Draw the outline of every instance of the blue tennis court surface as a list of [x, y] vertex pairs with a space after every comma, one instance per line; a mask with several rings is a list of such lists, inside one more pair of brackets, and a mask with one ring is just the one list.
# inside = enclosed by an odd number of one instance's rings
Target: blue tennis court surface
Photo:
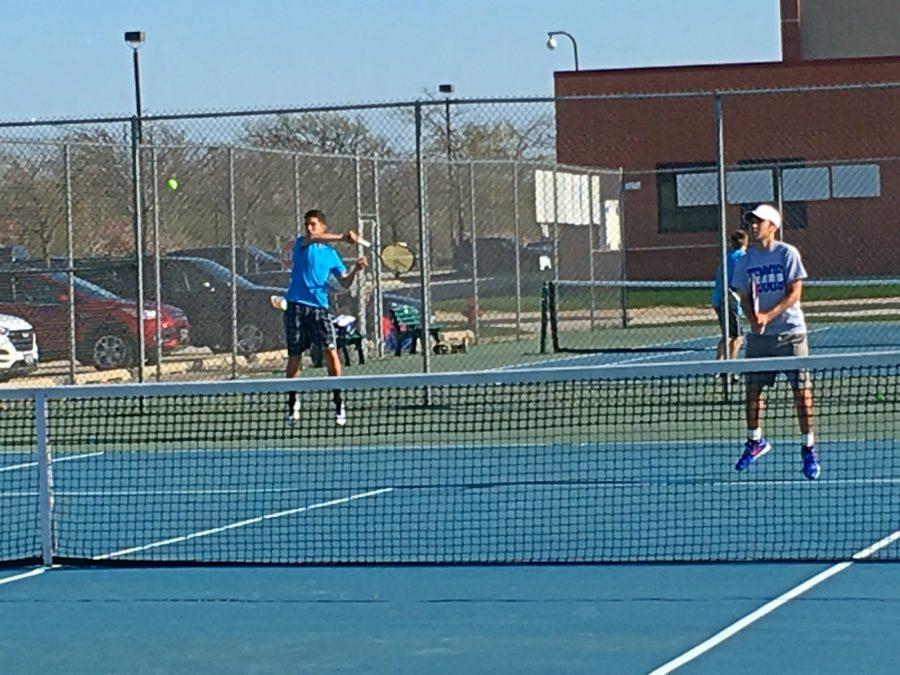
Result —
[[[0, 586], [0, 649], [5, 663], [24, 673], [171, 672], [401, 672], [648, 673], [826, 568], [822, 565], [746, 565], [653, 565], [536, 567], [338, 568], [227, 568], [61, 569]], [[900, 565], [855, 565], [755, 623], [685, 666], [683, 673], [762, 673], [895, 672], [896, 637], [900, 632]], [[7, 579], [14, 570], [0, 572]]]

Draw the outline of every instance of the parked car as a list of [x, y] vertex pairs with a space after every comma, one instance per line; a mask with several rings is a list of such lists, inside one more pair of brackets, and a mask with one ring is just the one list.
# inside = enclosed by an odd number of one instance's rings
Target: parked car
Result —
[[[514, 238], [498, 236], [494, 237], [480, 237], [476, 238], [479, 274], [506, 275], [514, 275], [515, 269], [516, 246]], [[552, 241], [545, 240], [521, 245], [519, 253], [520, 270], [525, 274], [539, 271], [539, 258], [543, 255], [552, 255], [553, 245]], [[454, 249], [453, 256], [454, 267], [459, 273], [466, 272], [471, 273], [472, 265], [471, 242], [465, 239]]]
[[[213, 261], [197, 257], [166, 256], [160, 259], [160, 285], [163, 301], [182, 307], [191, 321], [191, 342], [195, 345], [210, 347], [214, 351], [231, 351], [232, 311], [231, 274], [229, 269]], [[237, 302], [237, 353], [248, 354], [283, 346], [283, 320], [281, 311], [272, 307], [270, 300], [271, 296], [284, 294], [284, 287], [267, 287], [256, 284], [236, 274]], [[80, 275], [126, 298], [133, 298], [138, 294], [134, 261], [130, 259], [105, 259], [101, 260], [82, 260], [75, 263]], [[154, 262], [149, 257], [144, 264], [144, 296], [146, 300], [156, 300]]]
[[[235, 272], [253, 281], [258, 274], [264, 276], [268, 273], [285, 271], [281, 260], [274, 255], [251, 245], [246, 247], [236, 247], [235, 254]], [[182, 249], [166, 253], [166, 257], [190, 257], [203, 258], [217, 263], [231, 270], [231, 246], [223, 245]]]
[[[282, 261], [273, 255], [254, 246], [249, 246], [245, 248], [236, 248], [236, 272], [253, 283], [265, 286], [277, 286], [286, 288], [290, 283], [290, 270], [284, 268]], [[228, 245], [185, 249], [167, 253], [165, 257], [186, 257], [201, 258], [215, 262], [229, 270], [231, 269], [231, 249]]]
[[[138, 324], [136, 304], [75, 275], [74, 280], [75, 338], [76, 359], [83, 364], [89, 364], [101, 369], [128, 367], [137, 362]], [[0, 312], [9, 313], [22, 317], [35, 327], [38, 345], [45, 358], [67, 358], [69, 354], [69, 285], [67, 273], [52, 270], [12, 269], [0, 270]], [[156, 324], [158, 319], [162, 338], [161, 351], [165, 354], [189, 344], [190, 325], [184, 312], [175, 306], [164, 305], [159, 318], [152, 303], [146, 303], [142, 315], [147, 357], [155, 360]]]
[[20, 317], [6, 314], [0, 314], [0, 380], [7, 379], [16, 374], [22, 374], [35, 370], [38, 364], [38, 350], [36, 337], [32, 325]]

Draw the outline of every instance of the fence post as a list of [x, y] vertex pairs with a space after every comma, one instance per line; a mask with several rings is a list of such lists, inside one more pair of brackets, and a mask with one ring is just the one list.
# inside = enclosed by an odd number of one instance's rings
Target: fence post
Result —
[[383, 306], [381, 279], [381, 252], [382, 248], [380, 218], [379, 169], [378, 159], [374, 158], [372, 167], [375, 219], [373, 223], [372, 241], [373, 245], [372, 260], [372, 271], [374, 284], [373, 289], [373, 315], [376, 357], [380, 358], [384, 357], [384, 337], [382, 328]]
[[295, 236], [299, 236], [302, 231], [301, 194], [299, 155], [293, 154], [293, 186], [295, 230]]
[[625, 180], [624, 167], [620, 167], [618, 173], [619, 181], [618, 207], [617, 205], [620, 235], [620, 248], [621, 252], [620, 261], [620, 280], [621, 282], [619, 296], [622, 326], [623, 328], [627, 328], [629, 323], [627, 300], [627, 252], [625, 218]]
[[[725, 144], [722, 96], [717, 91], [714, 97], [717, 161], [717, 180], [720, 226], [720, 279], [722, 294], [722, 324], [723, 356], [726, 361], [729, 357], [730, 345], [730, 330], [729, 321], [730, 301], [728, 271], [727, 200], [725, 161]], [[726, 376], [723, 380], [726, 398], [729, 394], [730, 386], [730, 378]]]
[[471, 251], [472, 279], [472, 302], [470, 306], [467, 302], [467, 313], [471, 311], [471, 316], [468, 317], [469, 323], [473, 328], [476, 345], [479, 341], [479, 317], [478, 278], [477, 245], [476, 205], [475, 188], [475, 163], [469, 162], [470, 194], [470, 229]]
[[783, 198], [783, 169], [780, 163], [775, 166], [775, 183], [777, 207], [782, 216], [782, 226], [778, 228], [777, 236], [780, 241], [784, 241], [784, 231], [787, 225], [787, 220], [785, 216]]
[[553, 218], [553, 277], [554, 281], [559, 281], [559, 209], [558, 172], [556, 163], [554, 163], [553, 170], [553, 207], [554, 211]]
[[230, 231], [230, 262], [231, 284], [231, 327], [232, 331], [231, 378], [235, 379], [237, 375], [237, 356], [238, 334], [237, 306], [236, 261], [236, 221], [234, 177], [234, 150], [230, 146], [227, 151], [228, 165], [228, 192]]
[[141, 173], [140, 118], [134, 115], [131, 119], [131, 138], [133, 205], [133, 226], [136, 266], [137, 284], [136, 313], [138, 351], [137, 355], [138, 373], [138, 382], [143, 382], [145, 378], [144, 370], [146, 357], [146, 349], [144, 327], [144, 297], [143, 274], [143, 242]]
[[[590, 287], [590, 327], [592, 331], [595, 327], [596, 301], [594, 283], [596, 279], [595, 262], [595, 248], [599, 250], [600, 246], [595, 246], [595, 239], [594, 230], [595, 226], [594, 193], [594, 176], [590, 171], [587, 175], [588, 185], [588, 213], [589, 217], [588, 228], [588, 234], [589, 278], [592, 283]], [[601, 189], [599, 178], [598, 181], [598, 193]]]
[[161, 381], [162, 373], [162, 348], [161, 327], [162, 307], [161, 288], [160, 237], [158, 159], [157, 149], [154, 145], [151, 149], [151, 176], [152, 186], [151, 191], [153, 202], [153, 246], [155, 309], [156, 313], [155, 328], [156, 368], [156, 378], [157, 382]]
[[76, 341], [75, 293], [74, 286], [73, 216], [70, 153], [70, 147], [67, 142], [64, 146], [64, 178], [66, 222], [67, 265], [69, 269], [67, 274], [68, 290], [68, 317], [69, 381], [70, 385], [75, 383]]
[[518, 199], [518, 161], [513, 161], [513, 208], [515, 256], [516, 301], [516, 339], [518, 342], [521, 338], [522, 294], [521, 261], [521, 256], [520, 254], [522, 245], [521, 238]]
[[[417, 183], [417, 207], [420, 253], [420, 278], [421, 316], [423, 372], [427, 373], [431, 371], [430, 348], [429, 340], [431, 325], [430, 286], [430, 253], [428, 244], [427, 221], [427, 208], [425, 192], [425, 179], [422, 142], [422, 103], [417, 101], [414, 105], [415, 121], [415, 140]], [[425, 395], [427, 401], [429, 394], [426, 390]]]

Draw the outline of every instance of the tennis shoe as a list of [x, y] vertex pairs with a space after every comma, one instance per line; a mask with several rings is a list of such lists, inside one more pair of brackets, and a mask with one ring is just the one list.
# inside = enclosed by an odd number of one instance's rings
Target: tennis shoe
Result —
[[801, 454], [803, 463], [802, 470], [805, 477], [810, 480], [814, 480], [818, 478], [821, 471], [821, 467], [818, 461], [814, 446], [801, 447]]
[[338, 426], [346, 426], [347, 420], [344, 404], [340, 404], [335, 407], [335, 421]]
[[286, 423], [292, 425], [298, 423], [300, 419], [301, 408], [299, 399], [297, 399], [292, 402], [289, 401], [286, 407], [285, 419]]
[[735, 466], [735, 470], [742, 471], [748, 468], [757, 459], [771, 450], [772, 446], [765, 438], [758, 440], [747, 440], [742, 453]]

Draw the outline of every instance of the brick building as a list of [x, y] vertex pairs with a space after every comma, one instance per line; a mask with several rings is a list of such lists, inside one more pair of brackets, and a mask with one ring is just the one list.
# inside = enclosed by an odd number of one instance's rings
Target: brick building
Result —
[[[900, 245], [900, 87], [884, 85], [900, 82], [900, 18], [890, 11], [891, 1], [869, 0], [854, 7], [856, 22], [847, 20], [846, 2], [782, 0], [782, 62], [562, 72], [555, 73], [556, 96], [668, 93], [666, 97], [600, 99], [558, 102], [556, 112], [558, 161], [565, 164], [623, 169], [623, 231], [628, 279], [706, 279], [716, 270], [720, 218], [716, 176], [717, 139], [714, 92], [722, 92], [728, 229], [738, 227], [744, 207], [763, 201], [782, 203], [785, 217], [784, 239], [800, 247], [813, 276], [821, 278], [896, 275]], [[587, 227], [560, 224], [560, 268], [563, 277], [586, 277]], [[617, 251], [594, 251], [596, 270], [614, 270], [609, 259]], [[745, 93], [749, 90], [770, 90], [817, 86], [820, 91]], [[829, 36], [840, 18], [846, 28], [839, 39]], [[702, 92], [706, 95], [686, 96], [685, 92]]]

